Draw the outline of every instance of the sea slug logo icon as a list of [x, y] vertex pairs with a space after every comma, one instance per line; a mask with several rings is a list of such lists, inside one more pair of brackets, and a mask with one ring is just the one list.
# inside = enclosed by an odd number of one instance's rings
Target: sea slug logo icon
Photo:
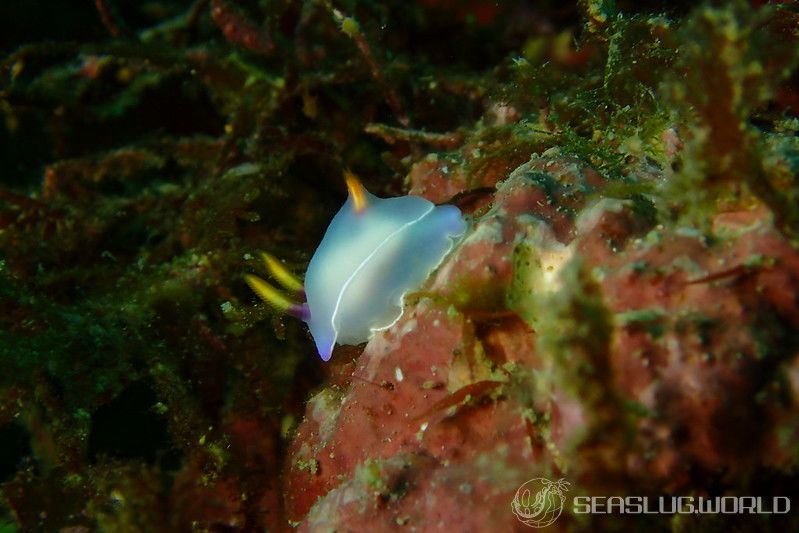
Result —
[[565, 499], [564, 494], [568, 489], [569, 483], [563, 479], [554, 482], [544, 478], [534, 478], [521, 485], [515, 495], [511, 505], [513, 512], [519, 520], [528, 526], [536, 528], [543, 528], [553, 523], [561, 514]]

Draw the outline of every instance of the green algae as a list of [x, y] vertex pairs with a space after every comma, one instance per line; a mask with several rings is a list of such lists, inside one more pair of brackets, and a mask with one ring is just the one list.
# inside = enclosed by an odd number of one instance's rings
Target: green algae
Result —
[[[573, 259], [559, 273], [562, 283], [560, 290], [541, 297], [537, 306], [538, 316], [536, 328], [540, 348], [553, 362], [552, 367], [563, 373], [569, 392], [593, 405], [605, 401], [608, 371], [606, 355], [609, 351], [612, 327], [611, 317], [603, 301], [599, 287], [579, 259]], [[597, 409], [597, 414], [604, 410]]]
[[642, 327], [654, 338], [658, 338], [662, 336], [664, 332], [664, 326], [663, 321], [667, 314], [661, 309], [638, 309], [617, 314], [616, 319], [626, 326], [637, 326]]
[[[697, 10], [678, 32], [682, 40], [676, 72], [663, 84], [663, 90], [685, 122], [687, 142], [681, 163], [665, 186], [664, 196], [670, 201], [683, 203], [680, 214], [686, 221], [706, 227], [709, 213], [713, 213], [720, 202], [744, 203], [742, 187], [759, 198], [771, 208], [781, 230], [792, 237], [797, 232], [797, 213], [791, 200], [796, 194], [796, 184], [787, 179], [777, 184], [775, 174], [767, 170], [768, 161], [783, 157], [774, 152], [775, 146], [767, 141], [763, 122], [773, 121], [763, 106], [799, 63], [799, 48], [795, 47], [796, 32], [788, 27], [797, 14], [788, 9], [778, 8], [753, 11], [744, 2], [734, 2], [727, 8], [703, 7]], [[775, 41], [775, 33], [782, 38]]]

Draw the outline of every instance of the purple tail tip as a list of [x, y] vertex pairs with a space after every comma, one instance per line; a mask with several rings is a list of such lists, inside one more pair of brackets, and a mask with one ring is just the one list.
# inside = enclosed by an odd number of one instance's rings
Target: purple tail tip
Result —
[[316, 343], [317, 350], [321, 359], [326, 362], [330, 360], [332, 356], [333, 350], [336, 342], [324, 342], [322, 343]]

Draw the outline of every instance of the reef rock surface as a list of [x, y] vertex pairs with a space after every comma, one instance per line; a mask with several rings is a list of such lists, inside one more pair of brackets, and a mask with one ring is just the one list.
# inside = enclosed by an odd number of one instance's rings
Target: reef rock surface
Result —
[[[439, 530], [480, 531], [525, 528], [510, 509], [518, 487], [530, 478], [567, 479], [572, 494], [657, 495], [709, 495], [709, 480], [739, 489], [795, 462], [797, 426], [793, 420], [797, 346], [790, 332], [799, 325], [799, 255], [775, 230], [764, 208], [717, 215], [713, 242], [695, 231], [666, 231], [651, 220], [644, 206], [630, 200], [595, 199], [606, 182], [587, 166], [555, 154], [543, 154], [518, 167], [477, 204], [469, 232], [422, 290], [407, 297], [403, 317], [391, 328], [375, 335], [356, 359], [340, 367], [340, 379], [312, 397], [290, 450], [285, 472], [287, 514], [304, 532], [325, 529], [375, 531], [401, 526], [417, 531]], [[558, 524], [588, 523], [567, 508]], [[419, 181], [443, 179], [428, 168]]]

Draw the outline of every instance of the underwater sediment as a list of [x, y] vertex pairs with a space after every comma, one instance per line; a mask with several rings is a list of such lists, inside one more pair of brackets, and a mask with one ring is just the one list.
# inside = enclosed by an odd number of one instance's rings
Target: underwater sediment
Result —
[[[585, 0], [566, 7], [556, 2], [421, 0], [416, 2], [162, 1], [147, 3], [100, 0], [78, 8], [47, 1], [48, 17], [23, 4], [1, 7], [0, 147], [0, 531], [243, 531], [528, 530], [511, 505], [522, 484], [537, 477], [552, 481], [565, 505], [550, 528], [564, 530], [653, 528], [679, 531], [796, 529], [796, 514], [583, 514], [570, 504], [579, 497], [779, 497], [792, 495], [799, 455], [799, 9], [791, 2], [641, 3]], [[266, 250], [297, 274], [304, 271], [333, 214], [345, 198], [344, 170], [351, 169], [381, 198], [411, 194], [459, 207], [469, 223], [465, 235], [424, 283], [406, 295], [401, 319], [360, 346], [338, 346], [328, 363], [321, 362], [305, 326], [260, 302], [244, 281], [245, 273], [267, 277], [259, 253]]]

